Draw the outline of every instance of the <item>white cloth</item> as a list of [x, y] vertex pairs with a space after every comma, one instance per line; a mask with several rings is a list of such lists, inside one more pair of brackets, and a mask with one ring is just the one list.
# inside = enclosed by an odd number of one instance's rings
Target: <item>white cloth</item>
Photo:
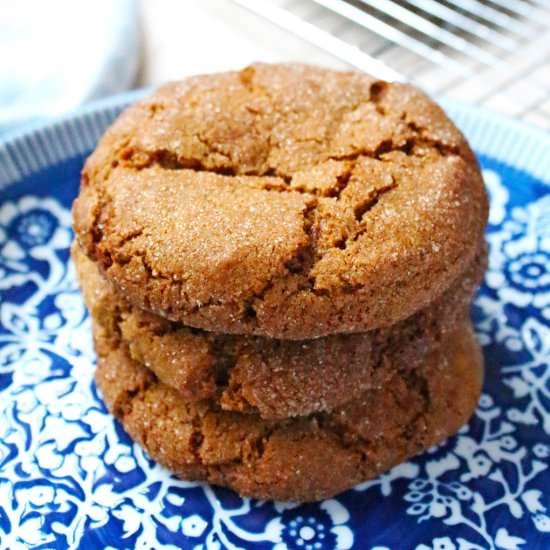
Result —
[[139, 64], [138, 10], [134, 0], [3, 0], [0, 12], [0, 133], [39, 119], [61, 115], [92, 99], [126, 90], [134, 83]]

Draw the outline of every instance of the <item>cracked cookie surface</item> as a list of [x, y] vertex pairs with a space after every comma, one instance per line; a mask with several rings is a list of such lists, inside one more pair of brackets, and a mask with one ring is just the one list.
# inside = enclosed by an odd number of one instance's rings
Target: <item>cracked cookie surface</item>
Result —
[[381, 387], [389, 381], [397, 367], [413, 369], [422, 364], [427, 353], [437, 347], [446, 335], [467, 319], [472, 295], [485, 268], [485, 253], [481, 253], [466, 275], [460, 277], [442, 297], [420, 312], [390, 328], [355, 334], [337, 335], [306, 341], [277, 340], [261, 337], [213, 333], [187, 327], [131, 306], [102, 276], [97, 267], [74, 245], [72, 253], [85, 301], [96, 324], [101, 326], [104, 338], [121, 339], [132, 358], [152, 370], [161, 381], [178, 390], [187, 401], [214, 400], [224, 409], [256, 414], [269, 419], [308, 415], [314, 412], [329, 410], [357, 398], [368, 388]]
[[152, 457], [181, 478], [203, 480], [234, 489], [243, 495], [263, 499], [310, 501], [327, 498], [375, 476], [454, 433], [472, 414], [480, 392], [482, 373], [482, 362], [479, 349], [468, 325], [464, 325], [448, 338], [442, 347], [428, 356], [423, 366], [413, 370], [396, 369], [391, 380], [383, 387], [364, 392], [359, 398], [331, 412], [278, 421], [263, 420], [256, 415], [222, 411], [208, 402], [190, 403], [171, 387], [158, 381], [151, 371], [131, 358], [125, 345], [111, 338], [105, 339], [100, 328], [95, 332], [98, 357], [96, 379], [108, 408], [119, 419], [129, 435], [143, 446]]
[[299, 65], [257, 65], [236, 72], [199, 76], [165, 86], [149, 98], [130, 107], [111, 127], [85, 165], [80, 194], [74, 206], [74, 227], [81, 247], [101, 268], [107, 278], [135, 305], [191, 326], [219, 332], [258, 335], [297, 340], [344, 332], [360, 332], [390, 325], [415, 313], [441, 294], [468, 268], [481, 243], [487, 215], [487, 202], [477, 163], [462, 135], [431, 100], [411, 86], [381, 82], [363, 74], [340, 72]]

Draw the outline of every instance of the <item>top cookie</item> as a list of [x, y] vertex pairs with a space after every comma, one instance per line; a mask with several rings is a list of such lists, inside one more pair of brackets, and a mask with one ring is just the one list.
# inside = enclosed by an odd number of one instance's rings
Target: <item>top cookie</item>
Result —
[[412, 86], [386, 83], [361, 73], [333, 71], [309, 66], [257, 64], [238, 72], [199, 76], [166, 85], [149, 98], [128, 108], [107, 132], [85, 165], [80, 194], [74, 205], [74, 225], [81, 248], [132, 303], [176, 321], [212, 331], [256, 334], [285, 339], [304, 339], [337, 333], [363, 331], [393, 324], [419, 310], [441, 294], [469, 266], [480, 244], [487, 215], [487, 201], [477, 163], [464, 138], [438, 106]]

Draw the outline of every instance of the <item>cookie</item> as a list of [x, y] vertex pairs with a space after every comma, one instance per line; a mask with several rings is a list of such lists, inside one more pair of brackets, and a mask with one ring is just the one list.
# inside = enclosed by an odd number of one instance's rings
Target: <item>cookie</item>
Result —
[[464, 325], [448, 338], [438, 351], [429, 354], [424, 365], [416, 369], [396, 369], [392, 378], [382, 387], [366, 391], [359, 398], [332, 412], [278, 421], [263, 420], [257, 416], [219, 410], [209, 402], [190, 403], [169, 386], [160, 382], [151, 371], [131, 358], [126, 345], [109, 339], [102, 339], [100, 330], [96, 341], [99, 358], [96, 376], [97, 384], [110, 411], [118, 418], [129, 435], [144, 447], [151, 457], [167, 467], [177, 476], [191, 480], [202, 480], [234, 489], [242, 495], [263, 499], [313, 501], [327, 498], [375, 476], [456, 432], [473, 412], [480, 392], [482, 369], [480, 351], [468, 325]]
[[109, 129], [84, 167], [80, 194], [74, 205], [74, 228], [81, 247], [99, 265], [105, 275], [132, 304], [183, 324], [211, 331], [300, 340], [340, 333], [362, 332], [392, 325], [414, 314], [442, 295], [469, 267], [482, 243], [487, 214], [487, 201], [478, 165], [464, 138], [439, 107], [413, 86], [379, 81], [363, 73], [341, 72], [301, 65], [256, 65], [237, 72], [200, 76], [164, 86], [149, 98], [130, 107]]
[[162, 382], [177, 389], [187, 401], [216, 400], [223, 409], [258, 414], [263, 418], [272, 419], [309, 414], [332, 409], [360, 396], [366, 389], [385, 384], [397, 366], [404, 365], [411, 369], [421, 365], [429, 349], [435, 348], [446, 334], [467, 318], [470, 301], [484, 269], [485, 253], [480, 255], [465, 277], [461, 277], [441, 298], [420, 312], [392, 327], [363, 333], [330, 336], [308, 341], [285, 341], [258, 337], [212, 333], [183, 326], [132, 306], [102, 277], [97, 266], [74, 246], [72, 253], [85, 300], [96, 323], [101, 326], [104, 338], [121, 339], [127, 347], [131, 357], [151, 369]]

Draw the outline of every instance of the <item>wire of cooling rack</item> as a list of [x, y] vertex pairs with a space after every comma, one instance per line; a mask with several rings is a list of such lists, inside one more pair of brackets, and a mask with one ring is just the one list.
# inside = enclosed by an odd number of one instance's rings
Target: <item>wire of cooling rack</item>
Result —
[[339, 58], [352, 66], [389, 80], [409, 80], [434, 95], [441, 94], [486, 106], [550, 129], [550, 0], [234, 0], [232, 1]]

